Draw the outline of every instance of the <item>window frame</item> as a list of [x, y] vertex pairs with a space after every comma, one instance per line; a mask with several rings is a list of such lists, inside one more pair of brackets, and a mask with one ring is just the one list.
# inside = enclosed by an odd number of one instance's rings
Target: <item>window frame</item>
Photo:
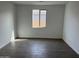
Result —
[[[39, 25], [38, 27], [33, 27], [33, 23], [32, 26], [32, 28], [46, 28], [47, 26], [46, 27], [47, 21], [47, 10], [45, 9], [33, 9], [32, 12], [32, 24], [33, 22], [33, 10], [39, 10], [39, 16], [38, 14], [39, 18]], [[40, 15], [42, 10], [45, 10], [46, 12], [46, 17], [45, 21], [46, 19], [45, 24], [46, 22], [45, 27], [39, 27], [41, 26], [40, 23], [41, 24], [40, 20], [41, 22]]]

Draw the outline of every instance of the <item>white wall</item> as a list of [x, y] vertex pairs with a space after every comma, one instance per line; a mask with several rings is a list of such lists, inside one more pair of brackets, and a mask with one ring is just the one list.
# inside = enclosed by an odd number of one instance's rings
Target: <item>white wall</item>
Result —
[[64, 41], [73, 49], [79, 54], [79, 2], [69, 2], [66, 4], [65, 13], [65, 17], [64, 24], [63, 37]]
[[[17, 8], [17, 14], [16, 25], [17, 23], [16, 27], [17, 31], [16, 29], [16, 37], [33, 37], [40, 38], [38, 37], [45, 38], [62, 38], [63, 25], [64, 15], [64, 7], [66, 6], [62, 5], [54, 5], [46, 6], [42, 6], [36, 5], [38, 6], [32, 5], [17, 5], [16, 10]], [[32, 28], [32, 10], [34, 9], [46, 9], [47, 11], [47, 25], [46, 23], [47, 27], [46, 28], [36, 29]]]
[[4, 47], [4, 46], [10, 42], [12, 38], [12, 31], [14, 31], [13, 23], [14, 17], [14, 8], [13, 4], [6, 2], [0, 2], [0, 48]]

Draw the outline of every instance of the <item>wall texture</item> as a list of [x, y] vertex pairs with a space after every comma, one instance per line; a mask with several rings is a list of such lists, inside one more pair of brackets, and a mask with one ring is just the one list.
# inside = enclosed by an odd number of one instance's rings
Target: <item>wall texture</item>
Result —
[[0, 48], [4, 47], [4, 46], [10, 42], [12, 38], [12, 32], [14, 31], [13, 28], [15, 27], [13, 27], [14, 13], [14, 6], [12, 4], [5, 2], [0, 2]]
[[[40, 38], [38, 37], [45, 38], [62, 38], [63, 25], [64, 15], [64, 7], [66, 6], [62, 5], [54, 5], [46, 6], [42, 6], [36, 5], [38, 6], [32, 5], [26, 5], [28, 6], [24, 5], [17, 5], [16, 10], [17, 8], [17, 14], [16, 25], [16, 29], [15, 27], [16, 31], [16, 37], [33, 37]], [[47, 11], [47, 23], [46, 26], [48, 27], [44, 28], [36, 29], [32, 28], [32, 10], [34, 9], [46, 9]]]
[[63, 34], [63, 38], [66, 43], [68, 43], [69, 46], [73, 49], [79, 54], [79, 2], [68, 2], [66, 5], [65, 11], [65, 15], [64, 26]]

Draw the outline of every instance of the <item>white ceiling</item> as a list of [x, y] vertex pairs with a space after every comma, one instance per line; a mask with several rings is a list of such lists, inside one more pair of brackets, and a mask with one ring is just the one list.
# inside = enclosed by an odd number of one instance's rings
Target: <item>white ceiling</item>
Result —
[[14, 1], [13, 3], [17, 4], [30, 5], [63, 5], [67, 3], [67, 1]]

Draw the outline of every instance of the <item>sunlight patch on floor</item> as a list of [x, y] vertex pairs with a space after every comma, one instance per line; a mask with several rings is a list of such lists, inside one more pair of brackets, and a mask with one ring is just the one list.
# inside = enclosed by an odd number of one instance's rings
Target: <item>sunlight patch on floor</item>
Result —
[[14, 41], [25, 41], [29, 39], [27, 39], [17, 39]]

